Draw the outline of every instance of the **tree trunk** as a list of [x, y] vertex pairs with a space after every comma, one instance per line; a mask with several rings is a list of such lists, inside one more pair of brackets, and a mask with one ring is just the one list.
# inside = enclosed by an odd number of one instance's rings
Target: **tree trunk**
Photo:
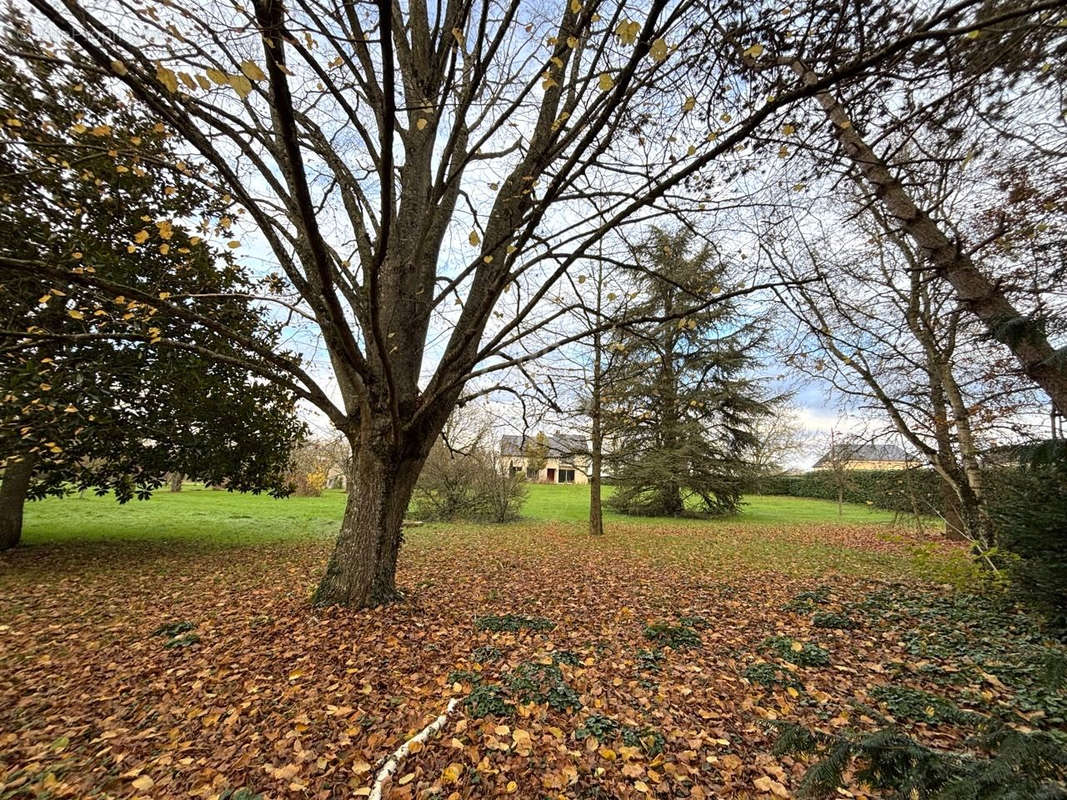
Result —
[[389, 452], [361, 444], [357, 451], [352, 474], [348, 482], [347, 502], [339, 534], [324, 575], [313, 598], [314, 605], [343, 605], [355, 608], [377, 607], [397, 599], [395, 575], [402, 534], [402, 524], [423, 460], [393, 458]]
[[171, 472], [166, 475], [170, 493], [182, 491], [183, 475], [181, 472]]
[[32, 460], [26, 456], [17, 461], [9, 461], [0, 480], [0, 550], [7, 550], [18, 545], [21, 538], [24, 506], [28, 493], [33, 467]]
[[[598, 330], [594, 335], [594, 360], [590, 416], [591, 416], [591, 460], [589, 481], [590, 491], [589, 524], [590, 534], [596, 536], [603, 535], [603, 515], [601, 503], [602, 441], [601, 406], [601, 382], [602, 376], [601, 335]], [[599, 296], [602, 289], [602, 278], [598, 285], [597, 311], [599, 315]]]

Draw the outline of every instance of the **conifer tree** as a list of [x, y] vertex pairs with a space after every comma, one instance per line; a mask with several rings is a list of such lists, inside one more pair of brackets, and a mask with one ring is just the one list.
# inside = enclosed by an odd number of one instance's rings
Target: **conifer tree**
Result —
[[762, 337], [758, 323], [743, 318], [735, 302], [706, 304], [709, 297], [720, 292], [727, 278], [725, 266], [711, 246], [691, 247], [689, 232], [654, 229], [634, 252], [641, 279], [630, 317], [636, 321], [622, 327], [611, 347], [625, 352], [624, 365], [606, 403], [617, 438], [609, 459], [617, 488], [610, 504], [623, 513], [680, 516], [688, 510], [712, 514], [736, 513], [749, 467], [748, 456], [756, 445], [755, 422], [771, 410], [763, 389], [747, 372], [756, 364], [755, 351]]

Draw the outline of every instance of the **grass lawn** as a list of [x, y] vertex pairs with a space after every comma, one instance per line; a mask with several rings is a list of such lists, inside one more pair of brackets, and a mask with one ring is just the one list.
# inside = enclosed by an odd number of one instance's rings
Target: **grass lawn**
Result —
[[0, 556], [0, 798], [337, 798], [366, 796], [377, 763], [440, 714], [451, 698], [461, 701], [441, 732], [405, 761], [386, 797], [392, 800], [463, 800], [467, 798], [764, 798], [794, 793], [812, 759], [774, 756], [777, 721], [797, 722], [825, 732], [876, 728], [891, 718], [924, 744], [961, 748], [977, 714], [1024, 712], [1028, 727], [1062, 726], [1067, 710], [1062, 694], [1043, 690], [1032, 665], [1052, 651], [1025, 613], [998, 602], [943, 585], [964, 575], [965, 555], [925, 534], [890, 525], [892, 516], [851, 506], [839, 520], [834, 504], [789, 498], [752, 498], [744, 513], [728, 520], [628, 520], [609, 515], [607, 535], [594, 539], [585, 532], [582, 487], [534, 487], [523, 522], [506, 525], [430, 525], [408, 530], [397, 577], [406, 601], [378, 610], [312, 609], [307, 602], [325, 564], [343, 505], [341, 493], [282, 501], [192, 488], [119, 507], [110, 498], [75, 497], [32, 504], [27, 515], [26, 546]]
[[[843, 523], [892, 523], [895, 517], [894, 513], [855, 504], [844, 504], [839, 517], [837, 504], [829, 501], [779, 496], [752, 495], [744, 497], [744, 506], [739, 516], [701, 522], [717, 524], [761, 524], [776, 525], [802, 523], [838, 524]], [[523, 515], [532, 519], [551, 521], [580, 521], [588, 519], [589, 497], [588, 486], [575, 485], [529, 484]], [[605, 521], [662, 523], [662, 519], [630, 517], [616, 513], [605, 507]], [[604, 502], [611, 496], [614, 486], [604, 486], [602, 498]]]
[[[187, 484], [181, 493], [158, 492], [148, 501], [132, 501], [120, 506], [109, 497], [98, 497], [90, 493], [28, 503], [23, 541], [29, 544], [72, 539], [85, 540], [121, 537], [201, 539], [236, 543], [335, 533], [344, 508], [345, 496], [341, 490], [327, 490], [318, 498], [294, 497], [278, 500], [265, 495], [235, 494]], [[853, 504], [845, 504], [839, 517], [837, 504], [829, 501], [775, 496], [747, 496], [741, 515], [719, 519], [665, 520], [661, 518], [629, 517], [604, 509], [609, 529], [613, 523], [645, 525], [709, 526], [792, 525], [797, 523], [886, 525], [895, 521], [892, 513]], [[547, 522], [582, 522], [588, 518], [588, 486], [531, 484], [523, 510], [523, 519]], [[604, 487], [605, 501], [613, 487]]]

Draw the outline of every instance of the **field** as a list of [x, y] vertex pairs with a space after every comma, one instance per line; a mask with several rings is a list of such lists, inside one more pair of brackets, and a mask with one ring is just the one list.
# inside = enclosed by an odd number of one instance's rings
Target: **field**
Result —
[[[1049, 721], [1063, 713], [1020, 668], [1043, 644], [1025, 614], [973, 593], [965, 554], [926, 533], [892, 525], [892, 515], [857, 507], [790, 498], [750, 498], [743, 515], [727, 520], [627, 520], [608, 514], [607, 535], [594, 540], [584, 532], [585, 487], [537, 487], [530, 493], [523, 522], [507, 525], [429, 525], [409, 530], [398, 578], [407, 600], [377, 611], [313, 610], [307, 602], [325, 561], [343, 504], [340, 493], [281, 501], [193, 489], [118, 508], [109, 498], [72, 497], [30, 507], [24, 547], [0, 557], [0, 797], [335, 798], [367, 795], [380, 760], [460, 698], [443, 731], [406, 759], [386, 795], [396, 800], [510, 796], [526, 798], [789, 797], [812, 759], [772, 754], [779, 721], [797, 721], [829, 734], [894, 718], [924, 743], [948, 748], [964, 741], [967, 717], [930, 718], [925, 706], [986, 714], [996, 707], [1039, 709]], [[866, 789], [849, 783], [846, 796], [864, 796]], [[981, 640], [982, 661], [967, 650]]]

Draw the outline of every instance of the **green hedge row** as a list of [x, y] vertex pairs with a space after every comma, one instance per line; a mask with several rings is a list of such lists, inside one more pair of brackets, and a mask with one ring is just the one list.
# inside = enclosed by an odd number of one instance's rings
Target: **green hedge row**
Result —
[[[881, 509], [910, 514], [917, 508], [921, 514], [938, 515], [943, 511], [939, 476], [929, 468], [901, 470], [865, 470], [849, 471], [843, 475], [842, 495], [845, 502], [871, 505]], [[838, 501], [838, 476], [829, 471], [813, 471], [802, 475], [780, 475], [761, 478], [754, 488], [760, 494], [804, 497]]]

